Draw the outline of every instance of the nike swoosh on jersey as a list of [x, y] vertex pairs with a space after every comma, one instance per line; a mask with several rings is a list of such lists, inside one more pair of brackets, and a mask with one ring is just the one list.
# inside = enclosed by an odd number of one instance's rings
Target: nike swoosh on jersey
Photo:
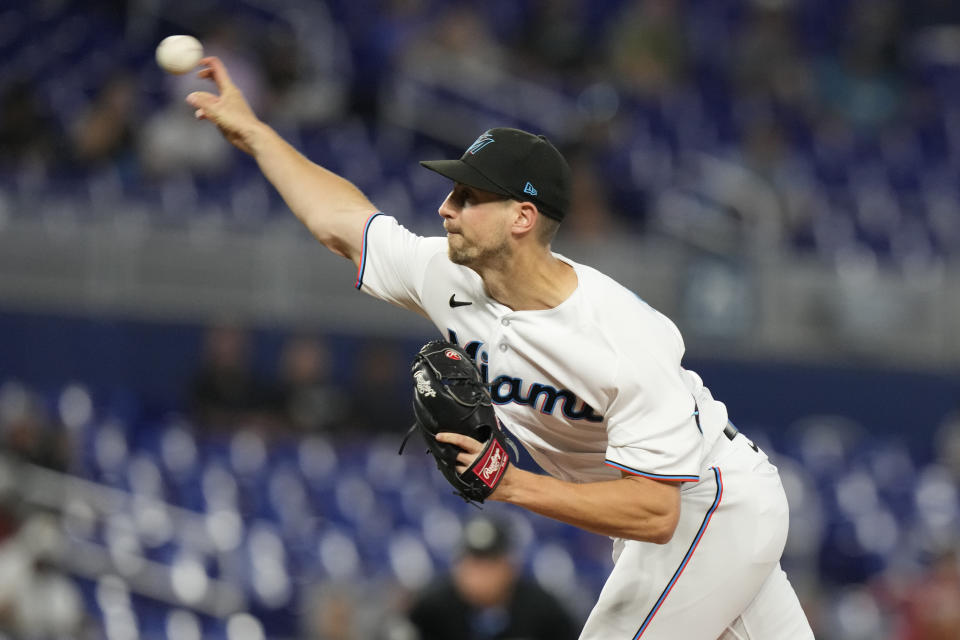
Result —
[[473, 301], [459, 301], [455, 300], [455, 294], [452, 294], [449, 300], [449, 306], [452, 308], [463, 306], [471, 305]]

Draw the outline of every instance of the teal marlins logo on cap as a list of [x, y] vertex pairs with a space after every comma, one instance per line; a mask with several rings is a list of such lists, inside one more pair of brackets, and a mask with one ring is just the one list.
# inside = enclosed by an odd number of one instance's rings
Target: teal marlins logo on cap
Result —
[[467, 152], [473, 155], [488, 145], [495, 141], [491, 133], [488, 131], [480, 136], [468, 147]]

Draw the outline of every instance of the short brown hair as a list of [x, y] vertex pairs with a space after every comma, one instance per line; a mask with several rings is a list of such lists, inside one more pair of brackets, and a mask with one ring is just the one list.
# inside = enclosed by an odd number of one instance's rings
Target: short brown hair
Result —
[[545, 246], [549, 246], [555, 237], [560, 226], [560, 221], [545, 215], [541, 211], [536, 226], [535, 232], [539, 241]]

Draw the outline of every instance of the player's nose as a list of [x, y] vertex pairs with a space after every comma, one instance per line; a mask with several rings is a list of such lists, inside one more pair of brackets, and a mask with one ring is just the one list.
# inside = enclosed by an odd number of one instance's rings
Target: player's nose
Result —
[[452, 190], [443, 201], [438, 209], [438, 214], [445, 219], [452, 218], [455, 214], [456, 210], [451, 201], [453, 194]]

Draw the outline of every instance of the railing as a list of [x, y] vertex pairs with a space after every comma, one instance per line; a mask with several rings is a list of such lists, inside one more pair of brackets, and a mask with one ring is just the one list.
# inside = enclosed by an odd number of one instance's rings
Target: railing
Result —
[[106, 575], [119, 575], [131, 592], [177, 607], [185, 607], [209, 616], [223, 619], [246, 609], [245, 597], [237, 585], [207, 575], [188, 566], [168, 565], [152, 561], [120, 544], [108, 547], [69, 532], [71, 521], [83, 520], [92, 526], [119, 513], [133, 513], [145, 508], [152, 509], [163, 518], [169, 528], [171, 538], [198, 551], [216, 552], [218, 544], [210, 532], [206, 515], [73, 476], [50, 470], [0, 455], [0, 483], [5, 493], [12, 493], [26, 506], [54, 514], [65, 526], [40, 527], [46, 542], [38, 545], [43, 554], [69, 574], [94, 581]]
[[[383, 314], [381, 303], [353, 289], [354, 265], [325, 251], [290, 217], [278, 216], [255, 233], [196, 227], [160, 229], [125, 220], [123, 212], [80, 223], [40, 210], [33, 216], [13, 215], [0, 229], [0, 310], [98, 315], [137, 319], [205, 322], [229, 317], [252, 323], [384, 336], [431, 336], [436, 329], [414, 314]], [[783, 257], [745, 258], [736, 264], [660, 238], [623, 237], [596, 243], [563, 242], [556, 248], [571, 258], [603, 270], [675, 320], [684, 332], [691, 355], [870, 364], [940, 370], [960, 365], [960, 271], [956, 265], [942, 273], [913, 279], [880, 270], [838, 269], [819, 262]]]

